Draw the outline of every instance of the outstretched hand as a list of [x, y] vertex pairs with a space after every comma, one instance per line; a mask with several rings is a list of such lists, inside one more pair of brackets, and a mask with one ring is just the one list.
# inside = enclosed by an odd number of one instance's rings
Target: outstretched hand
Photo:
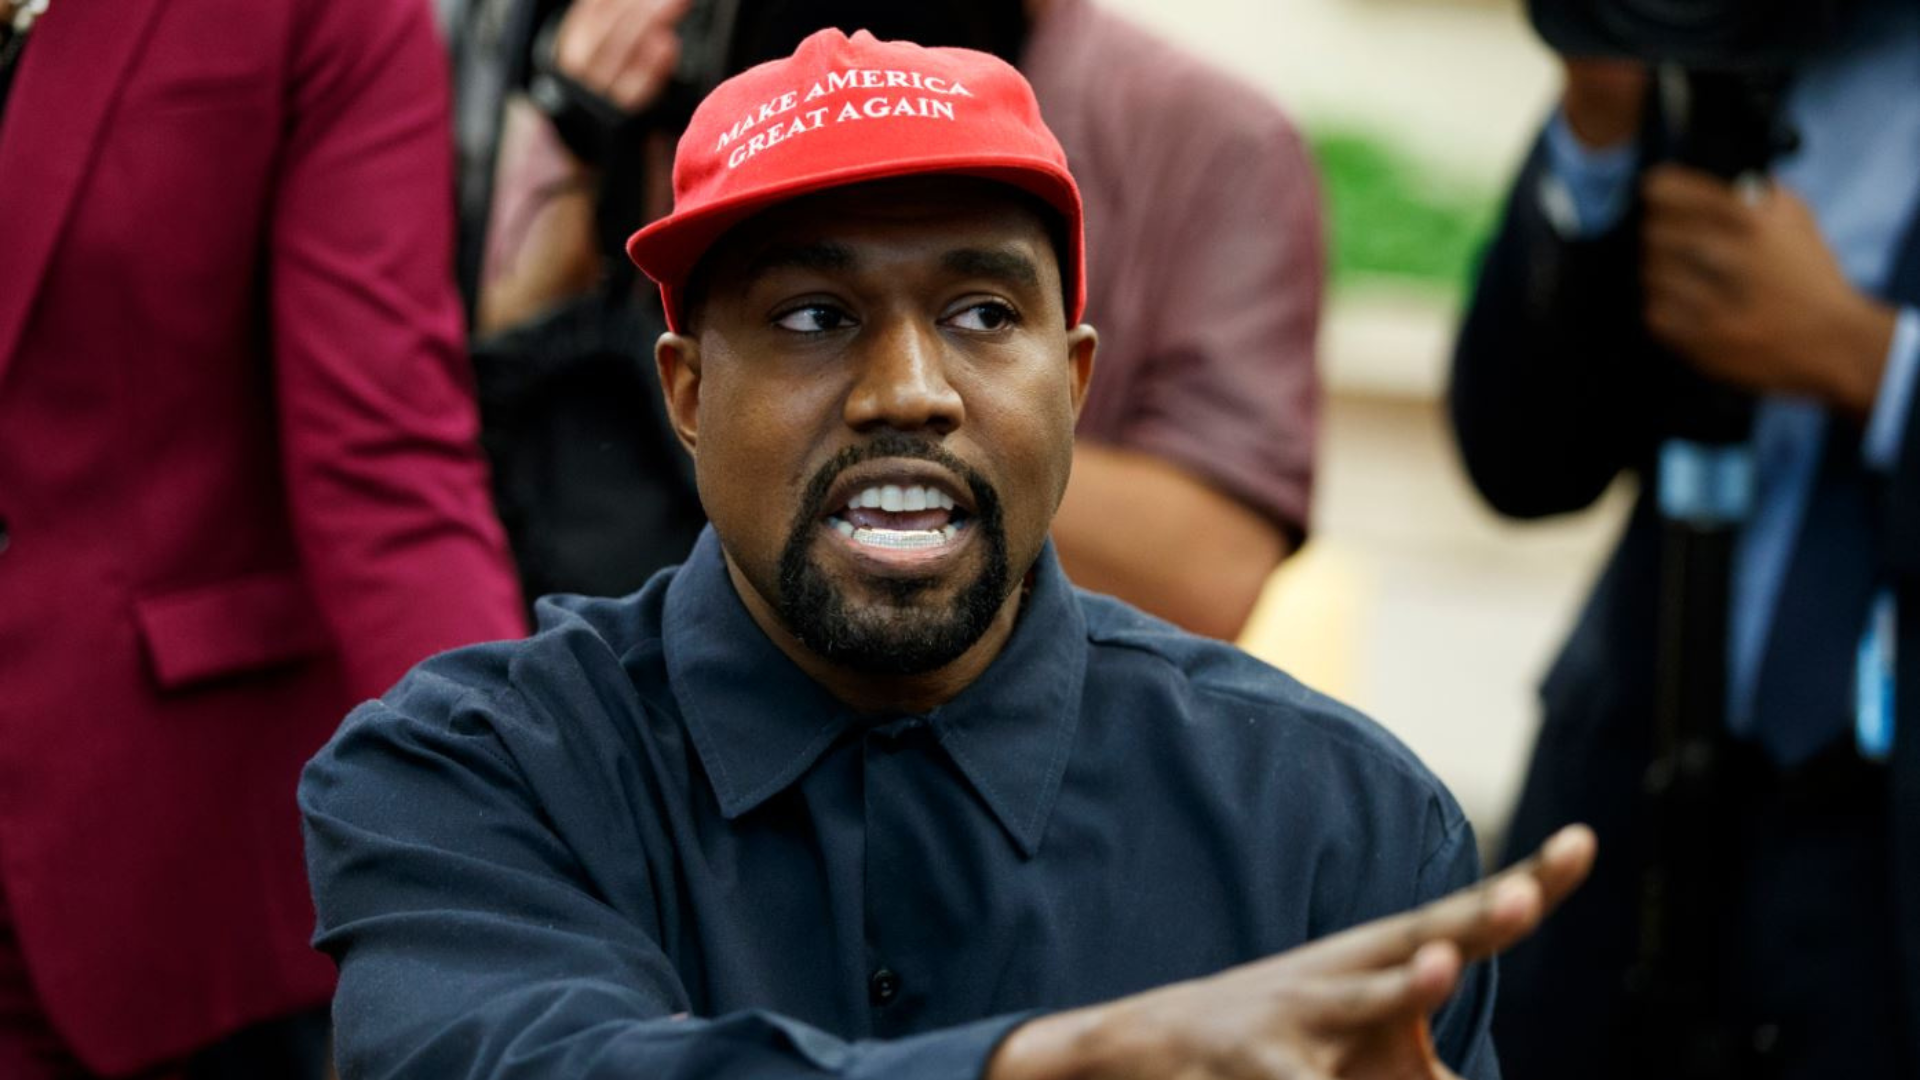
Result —
[[1199, 979], [1036, 1020], [1016, 1030], [1002, 1045], [986, 1073], [990, 1080], [1037, 1080], [1071, 1076], [1125, 1080], [1178, 1076], [1192, 1080], [1291, 1080], [1311, 1078], [1452, 1078], [1433, 1053], [1428, 1018], [1455, 989], [1465, 964], [1493, 955], [1524, 939], [1588, 874], [1595, 856], [1595, 837], [1585, 826], [1570, 826], [1551, 837], [1533, 857], [1485, 881], [1402, 915], [1371, 922], [1269, 958]]

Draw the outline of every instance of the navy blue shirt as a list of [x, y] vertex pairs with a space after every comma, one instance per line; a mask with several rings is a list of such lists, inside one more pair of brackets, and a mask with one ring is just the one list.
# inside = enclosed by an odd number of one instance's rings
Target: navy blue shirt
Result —
[[[426, 661], [381, 701], [361, 706], [306, 771], [300, 789], [322, 948], [340, 963], [336, 1040], [343, 1076], [388, 1077], [978, 1077], [1000, 1038], [1038, 1012], [1095, 1002], [1220, 970], [1437, 897], [1476, 878], [1472, 830], [1442, 785], [1378, 726], [1229, 646], [1183, 633], [1111, 599], [1074, 590], [1047, 548], [1011, 640], [980, 680], [928, 715], [856, 716], [792, 664], [757, 627], [735, 593], [710, 530], [685, 564], [625, 599], [547, 601], [535, 637], [460, 650]], [[1468, 1077], [1498, 1076], [1487, 1032], [1493, 972], [1478, 966], [1435, 1021], [1440, 1056]]]

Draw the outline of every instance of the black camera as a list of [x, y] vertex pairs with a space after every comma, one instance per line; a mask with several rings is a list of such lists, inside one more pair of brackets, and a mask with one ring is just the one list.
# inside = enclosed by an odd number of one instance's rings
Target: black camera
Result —
[[1857, 0], [1529, 0], [1529, 13], [1536, 30], [1555, 51], [1568, 56], [1630, 58], [1705, 71], [1777, 71], [1789, 69], [1830, 37]]

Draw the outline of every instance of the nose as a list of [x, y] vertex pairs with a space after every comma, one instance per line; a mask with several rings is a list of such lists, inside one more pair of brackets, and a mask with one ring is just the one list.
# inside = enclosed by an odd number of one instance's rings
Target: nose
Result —
[[890, 319], [877, 326], [870, 323], [860, 342], [859, 373], [845, 403], [845, 420], [850, 427], [863, 431], [883, 426], [905, 431], [926, 429], [943, 435], [959, 427], [965, 419], [962, 397], [947, 378], [947, 352], [937, 328], [909, 318]]

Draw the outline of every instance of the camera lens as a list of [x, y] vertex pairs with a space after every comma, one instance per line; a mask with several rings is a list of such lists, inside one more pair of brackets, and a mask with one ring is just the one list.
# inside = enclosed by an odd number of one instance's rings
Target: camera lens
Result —
[[1730, 70], [1765, 70], [1789, 67], [1824, 39], [1853, 0], [1530, 0], [1530, 11], [1536, 26], [1548, 43], [1565, 54], [1631, 57], [1652, 62], [1670, 62], [1696, 68]]

